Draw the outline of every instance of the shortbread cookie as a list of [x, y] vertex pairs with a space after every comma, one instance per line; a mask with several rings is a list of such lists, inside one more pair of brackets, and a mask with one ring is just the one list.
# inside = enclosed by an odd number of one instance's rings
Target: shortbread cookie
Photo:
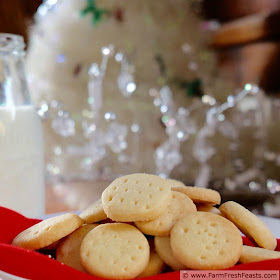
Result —
[[56, 260], [78, 270], [82, 272], [86, 272], [86, 271], [82, 266], [80, 260], [80, 250], [81, 244], [84, 238], [91, 230], [97, 226], [99, 225], [97, 224], [88, 224], [82, 226], [78, 229], [69, 235], [62, 241], [57, 249], [56, 254]]
[[244, 245], [242, 249], [242, 253], [239, 261], [244, 264], [246, 263], [257, 262], [272, 259], [280, 259], [280, 252], [276, 251], [273, 251], [261, 248], [249, 246]]
[[150, 221], [143, 222], [143, 221], [139, 222], [135, 222], [135, 225], [144, 233], [149, 235], [160, 236], [165, 236], [169, 235], [173, 225], [187, 213], [196, 212], [196, 207], [192, 200], [188, 197], [180, 192], [172, 191], [172, 198], [167, 208], [157, 219]]
[[62, 240], [57, 240], [57, 241], [47, 246], [40, 249], [41, 250], [56, 250], [58, 247], [61, 241]]
[[197, 211], [209, 212], [212, 213], [216, 214], [221, 215], [221, 213], [219, 209], [215, 207], [211, 206], [213, 205], [203, 204], [197, 204], [196, 207], [197, 207]]
[[182, 186], [180, 187], [172, 187], [172, 190], [178, 191], [185, 194], [186, 195], [193, 200], [194, 203], [204, 203], [212, 205], [220, 204], [221, 202], [221, 197], [219, 193], [217, 191], [210, 189], [201, 188], [197, 187]]
[[16, 236], [11, 244], [13, 245], [27, 249], [33, 250], [42, 248], [47, 246], [51, 244], [68, 235], [78, 228], [83, 224], [83, 220], [77, 215], [70, 213], [65, 214], [47, 219], [36, 224], [25, 230]]
[[174, 270], [177, 271], [186, 269], [186, 266], [179, 262], [174, 256], [171, 249], [170, 242], [170, 237], [168, 236], [164, 236], [162, 237], [155, 237], [154, 241], [155, 243], [155, 248], [161, 259], [169, 266]]
[[144, 271], [148, 264], [149, 260], [150, 250], [148, 242], [144, 235], [135, 227], [127, 224], [117, 223], [103, 224], [95, 228], [87, 234], [82, 243], [80, 253], [81, 259], [81, 263], [88, 273], [100, 277], [112, 279], [127, 279], [134, 278]]
[[276, 239], [264, 222], [260, 220], [257, 216], [244, 207], [237, 203], [232, 201], [229, 201], [222, 204], [219, 208], [223, 216], [224, 216], [235, 224], [248, 238], [254, 242], [260, 247], [270, 250], [275, 250], [277, 243]]
[[115, 180], [106, 188], [102, 194], [102, 202], [105, 212], [110, 219], [123, 222], [144, 221], [153, 220], [160, 216], [166, 209], [171, 199], [171, 190], [166, 180], [154, 175], [144, 174], [139, 173], [121, 177]]
[[184, 215], [186, 216], [178, 221], [171, 230], [170, 241], [172, 251], [176, 259], [187, 267], [193, 269], [207, 270], [208, 269], [223, 269], [228, 268], [236, 264], [240, 257], [242, 248], [242, 239], [239, 231], [235, 225], [223, 217], [212, 213], [202, 212], [195, 212]]
[[87, 224], [94, 223], [95, 223], [108, 218], [104, 211], [101, 198], [93, 203], [85, 210], [80, 214], [80, 218], [84, 220], [84, 222], [89, 223]]
[[[143, 272], [139, 275], [138, 274], [137, 278], [142, 278], [151, 276], [159, 274], [164, 270], [165, 266], [165, 265], [164, 261], [160, 258], [158, 254], [155, 250], [154, 245], [149, 242], [150, 248], [150, 257], [149, 262], [147, 266]], [[153, 243], [153, 241], [151, 242]]]
[[182, 182], [178, 180], [172, 179], [166, 179], [170, 185], [171, 188], [176, 187], [185, 187], [185, 184]]

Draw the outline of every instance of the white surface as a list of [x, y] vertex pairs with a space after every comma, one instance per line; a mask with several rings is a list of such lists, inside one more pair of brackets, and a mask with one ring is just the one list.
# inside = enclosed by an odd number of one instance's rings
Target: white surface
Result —
[[259, 216], [264, 222], [272, 232], [277, 238], [280, 238], [280, 219], [272, 218], [269, 217]]
[[33, 106], [29, 105], [19, 106], [12, 105], [5, 107], [0, 107], [0, 168], [0, 205], [17, 211], [29, 217], [37, 216], [43, 213], [44, 209], [44, 177], [43, 142], [41, 122]]

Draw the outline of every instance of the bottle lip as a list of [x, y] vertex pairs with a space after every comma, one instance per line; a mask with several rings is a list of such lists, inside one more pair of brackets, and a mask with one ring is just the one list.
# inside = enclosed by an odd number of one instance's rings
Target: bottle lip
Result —
[[5, 33], [0, 33], [0, 52], [12, 52], [23, 51], [23, 50], [25, 46], [24, 40], [22, 36], [13, 34]]

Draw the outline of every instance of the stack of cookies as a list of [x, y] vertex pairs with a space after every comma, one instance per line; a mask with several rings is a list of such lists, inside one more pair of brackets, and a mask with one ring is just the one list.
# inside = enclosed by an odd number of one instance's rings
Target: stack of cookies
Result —
[[[280, 252], [274, 251], [277, 245], [276, 239], [264, 223], [252, 213], [237, 203], [230, 201], [223, 204], [218, 208], [213, 206], [220, 204], [221, 198], [219, 193], [213, 190], [194, 187], [188, 187], [177, 181], [164, 179], [154, 175], [144, 174], [132, 174], [115, 179], [104, 191], [101, 199], [95, 202], [79, 216], [70, 213], [45, 220], [21, 232], [13, 241], [13, 245], [32, 250], [45, 249], [56, 249], [56, 260], [83, 272], [104, 278], [117, 279], [124, 279], [139, 278], [153, 275], [172, 270], [194, 269], [198, 270], [223, 269], [231, 267], [239, 262], [244, 263], [276, 258], [280, 258]], [[241, 231], [259, 247], [243, 246], [240, 230]]]

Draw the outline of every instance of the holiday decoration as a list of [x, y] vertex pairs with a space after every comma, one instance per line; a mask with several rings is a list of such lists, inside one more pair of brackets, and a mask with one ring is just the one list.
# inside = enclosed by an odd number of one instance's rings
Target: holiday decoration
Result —
[[46, 168], [48, 180], [111, 180], [119, 175], [137, 172], [155, 173], [165, 178], [175, 178], [202, 187], [209, 187], [232, 193], [239, 191], [252, 194], [261, 193], [267, 196], [280, 192], [277, 173], [280, 151], [269, 133], [277, 127], [269, 125], [278, 118], [279, 100], [267, 97], [257, 85], [248, 84], [242, 89], [234, 89], [218, 71], [213, 53], [206, 48], [208, 34], [219, 26], [216, 22], [200, 22], [188, 1], [176, 0], [153, 1], [143, 0], [139, 1], [47, 0], [39, 8], [36, 17], [36, 22], [31, 31], [27, 62], [28, 79], [33, 98], [38, 107], [38, 112], [44, 121], [46, 149]]
[[[123, 173], [130, 167], [130, 172], [141, 171], [153, 173], [158, 169], [159, 173], [170, 175], [179, 162], [184, 161], [180, 145], [176, 144], [175, 148], [182, 160], [176, 158], [168, 170], [160, 172], [153, 156], [155, 149], [163, 144], [166, 138], [173, 134], [172, 129], [165, 130], [161, 123], [162, 113], [153, 109], [153, 100], [148, 94], [155, 88], [170, 89], [174, 96], [174, 106], [178, 107], [178, 102], [184, 107], [192, 103], [192, 98], [199, 99], [204, 95], [205, 85], [211, 96], [217, 86], [216, 80], [210, 81], [207, 77], [214, 75], [215, 63], [212, 54], [203, 48], [205, 33], [199, 24], [199, 20], [188, 3], [180, 0], [173, 1], [167, 0], [161, 3], [147, 0], [132, 3], [120, 1], [46, 0], [38, 10], [35, 24], [31, 30], [30, 43], [27, 60], [27, 68], [29, 83], [33, 99], [39, 108], [38, 112], [45, 121], [46, 149], [46, 162], [48, 178], [61, 178], [66, 179], [81, 178], [85, 179], [100, 178], [110, 178]], [[187, 33], [185, 26], [194, 26]], [[186, 139], [188, 131], [185, 135], [178, 136]], [[114, 52], [114, 59], [108, 59]]]
[[156, 172], [160, 177], [168, 178], [175, 167], [183, 161], [183, 156], [180, 148], [182, 143], [186, 142], [190, 137], [198, 132], [198, 128], [194, 118], [192, 116], [192, 112], [199, 111], [203, 114], [205, 114], [206, 105], [211, 106], [216, 104], [215, 98], [205, 95], [203, 95], [202, 99], [195, 99], [189, 107], [179, 107], [177, 110], [172, 93], [168, 86], [164, 86], [158, 92], [155, 88], [151, 90], [151, 95], [155, 97], [154, 104], [159, 107], [162, 114], [161, 120], [165, 127], [165, 130], [169, 138], [157, 148], [155, 152]]
[[[118, 123], [116, 112], [107, 112], [103, 115], [102, 111], [103, 105], [103, 85], [109, 58], [114, 56], [116, 62], [120, 64], [120, 73], [117, 79], [117, 84], [120, 92], [125, 98], [129, 98], [136, 89], [133, 74], [131, 70], [132, 65], [128, 61], [124, 53], [119, 52], [115, 52], [113, 44], [102, 48], [102, 60], [100, 66], [94, 62], [89, 69], [88, 100], [89, 108], [84, 115], [80, 116], [80, 119], [75, 121], [70, 116], [69, 112], [64, 110], [61, 104], [54, 100], [49, 104], [45, 103], [39, 108], [38, 113], [44, 120], [51, 120], [51, 126], [54, 132], [62, 137], [67, 138], [76, 134], [76, 126], [82, 127], [85, 142], [79, 145], [65, 145], [64, 154], [70, 157], [82, 157], [80, 168], [81, 176], [88, 179], [100, 178], [107, 179], [111, 178], [114, 174], [109, 175], [112, 170], [107, 166], [106, 173], [101, 172], [97, 169], [97, 164], [111, 153], [118, 155], [118, 160], [120, 164], [126, 163], [132, 164], [134, 160], [138, 158], [139, 149], [131, 149], [129, 154], [124, 154], [128, 146], [127, 137], [131, 134], [135, 134], [131, 138], [130, 142], [134, 147], [137, 140], [140, 129], [139, 124], [135, 123], [130, 124], [130, 130], [127, 124]], [[61, 170], [49, 163], [47, 166], [50, 175], [57, 175]], [[61, 147], [56, 147], [54, 151], [56, 156], [60, 156], [62, 152]], [[105, 126], [107, 131], [102, 130]]]
[[[194, 155], [201, 165], [198, 177], [196, 179], [196, 184], [203, 187], [208, 187], [210, 176], [210, 167], [208, 163], [209, 159], [216, 153], [216, 147], [207, 143], [207, 138], [212, 137], [219, 131], [223, 136], [229, 139], [229, 149], [233, 151], [233, 152], [237, 150], [239, 145], [239, 129], [246, 123], [234, 123], [234, 116], [232, 116], [231, 120], [226, 120], [224, 113], [229, 109], [239, 105], [237, 104], [243, 101], [249, 94], [256, 95], [256, 99], [257, 105], [254, 109], [256, 110], [256, 115], [258, 115], [255, 133], [257, 139], [259, 143], [255, 144], [255, 149], [263, 149], [260, 151], [253, 152], [253, 166], [235, 177], [234, 180], [230, 182], [226, 181], [224, 186], [232, 190], [239, 186], [249, 182], [257, 177], [261, 179], [261, 171], [259, 167], [259, 162], [263, 160], [264, 138], [265, 137], [264, 130], [264, 118], [263, 102], [264, 96], [257, 86], [253, 86], [250, 84], [246, 84], [245, 88], [235, 96], [229, 95], [226, 102], [218, 107], [212, 108], [206, 113], [206, 123], [200, 130], [197, 135], [196, 142], [194, 146]], [[242, 114], [242, 112], [238, 112], [238, 114]]]

